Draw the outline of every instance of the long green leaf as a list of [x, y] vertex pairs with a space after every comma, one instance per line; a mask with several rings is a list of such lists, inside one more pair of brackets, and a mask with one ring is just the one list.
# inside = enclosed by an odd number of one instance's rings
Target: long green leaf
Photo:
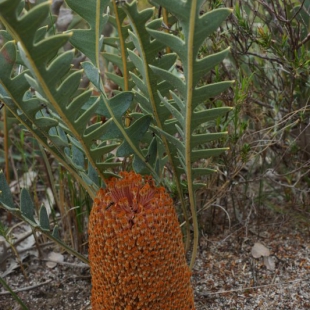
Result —
[[[50, 128], [50, 140], [55, 144], [63, 145], [61, 151], [65, 153], [64, 161], [76, 154], [74, 149], [70, 150], [70, 140], [65, 135], [77, 140], [86, 159], [84, 167], [80, 167], [79, 174], [84, 173], [83, 181], [91, 183], [91, 179], [87, 178], [88, 160], [92, 166], [97, 168], [102, 180], [105, 178], [105, 171], [102, 171], [102, 167], [108, 167], [108, 163], [105, 164], [106, 154], [102, 153], [100, 159], [92, 157], [101, 142], [95, 140], [94, 136], [97, 136], [98, 128], [92, 133], [88, 130], [86, 135], [84, 134], [88, 127], [89, 121], [96, 113], [101, 98], [97, 98], [86, 110], [81, 110], [90, 98], [91, 91], [81, 95], [78, 89], [82, 75], [82, 71], [73, 70], [71, 65], [73, 58], [74, 50], [58, 54], [60, 49], [74, 33], [60, 34], [50, 34], [46, 36], [35, 36], [38, 32], [38, 27], [47, 17], [49, 13], [49, 2], [44, 2], [25, 12], [22, 18], [17, 18], [16, 10], [21, 1], [1, 1], [0, 6], [0, 19], [18, 43], [19, 54], [30, 72], [23, 73], [27, 82], [35, 91], [34, 97], [44, 101], [51, 109], [53, 118], [59, 123], [60, 129]], [[102, 6], [99, 1], [91, 1], [94, 5], [88, 6], [88, 3], [80, 1], [77, 10], [81, 11], [81, 5], [87, 14], [80, 12], [92, 26], [86, 34], [97, 33], [96, 24], [101, 30], [103, 21], [101, 17]], [[92, 35], [92, 44], [99, 47], [100, 36]], [[92, 23], [89, 18], [92, 14], [98, 18]], [[34, 23], [29, 22], [39, 16], [39, 21]], [[70, 158], [69, 165], [74, 164], [74, 159]], [[77, 36], [81, 35], [85, 37], [85, 33], [78, 32]], [[100, 12], [95, 11], [100, 4]], [[37, 126], [42, 126], [44, 122], [40, 122]]]
[[[194, 227], [194, 244], [191, 265], [192, 267], [195, 260], [198, 242], [198, 226], [195, 205], [195, 190], [200, 182], [195, 185], [195, 181], [197, 177], [201, 176], [201, 170], [197, 170], [193, 169], [193, 164], [198, 160], [212, 156], [217, 155], [226, 149], [219, 149], [211, 150], [205, 149], [199, 150], [195, 149], [201, 141], [202, 147], [205, 142], [203, 138], [207, 140], [212, 137], [203, 136], [197, 137], [194, 131], [196, 128], [205, 123], [212, 113], [208, 114], [207, 110], [200, 112], [195, 111], [198, 106], [202, 106], [207, 99], [217, 95], [229, 87], [232, 83], [231, 81], [210, 84], [202, 87], [198, 87], [198, 82], [202, 75], [202, 64], [209, 70], [221, 61], [227, 55], [228, 49], [216, 55], [206, 57], [200, 61], [198, 58], [199, 49], [208, 36], [218, 28], [231, 12], [229, 9], [220, 9], [212, 11], [200, 16], [200, 9], [204, 1], [202, 0], [187, 0], [181, 1], [173, 0], [169, 1], [163, 0], [154, 0], [155, 4], [165, 7], [167, 11], [176, 16], [180, 23], [183, 31], [184, 39], [175, 36], [166, 32], [160, 31], [155, 28], [158, 21], [154, 21], [148, 26], [148, 30], [152, 37], [156, 39], [163, 44], [170, 47], [179, 57], [182, 63], [184, 74], [184, 78], [177, 77], [171, 72], [167, 70], [153, 66], [152, 69], [159, 77], [169, 82], [176, 91], [169, 91], [175, 102], [175, 106], [171, 106], [169, 101], [162, 94], [161, 98], [165, 105], [170, 111], [176, 121], [175, 125], [178, 133], [181, 139], [177, 142], [175, 137], [170, 132], [165, 134], [173, 145], [178, 147], [175, 148], [180, 163], [187, 178], [189, 197]], [[162, 131], [163, 127], [158, 129]]]
[[[46, 103], [34, 97], [31, 91], [29, 91], [29, 85], [25, 76], [28, 71], [22, 71], [19, 75], [12, 77], [14, 63], [16, 60], [16, 47], [14, 42], [12, 41], [6, 43], [0, 51], [0, 65], [1, 69], [0, 74], [0, 97], [13, 114], [35, 137], [38, 141], [56, 157], [58, 161], [62, 163], [77, 179], [82, 184], [92, 197], [93, 197], [97, 190], [92, 184], [86, 184], [83, 180], [86, 173], [82, 172], [77, 175], [75, 171], [68, 164], [63, 149], [69, 146], [66, 136], [62, 139], [58, 136], [52, 136], [57, 132], [56, 128], [58, 125], [59, 121], [45, 112], [46, 107], [45, 106]], [[53, 141], [54, 143], [49, 143], [49, 141]]]
[[158, 176], [155, 170], [146, 159], [140, 147], [140, 141], [148, 129], [152, 117], [149, 115], [145, 115], [139, 118], [128, 127], [126, 127], [123, 120], [125, 113], [128, 109], [131, 103], [132, 95], [130, 92], [123, 92], [108, 100], [104, 95], [104, 94], [98, 70], [89, 62], [85, 62], [82, 64], [86, 74], [93, 84], [100, 90], [102, 94], [101, 98], [102, 102], [105, 106], [105, 116], [110, 118], [107, 123], [107, 127], [101, 138], [102, 140], [117, 139], [121, 141], [121, 143], [117, 152], [117, 156], [125, 157], [126, 156], [134, 155], [133, 165], [137, 173], [151, 173], [158, 182]]

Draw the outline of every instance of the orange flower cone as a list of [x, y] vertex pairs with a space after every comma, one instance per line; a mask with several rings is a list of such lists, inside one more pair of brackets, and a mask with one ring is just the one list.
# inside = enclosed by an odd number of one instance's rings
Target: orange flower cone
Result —
[[193, 293], [190, 282], [190, 272], [186, 263], [181, 231], [179, 225], [172, 200], [163, 187], [155, 187], [153, 180], [131, 172], [124, 172], [121, 179], [114, 178], [107, 182], [107, 188], [99, 190], [92, 209], [89, 221], [89, 257], [92, 279], [92, 293], [91, 298], [92, 310], [187, 310], [194, 309]]

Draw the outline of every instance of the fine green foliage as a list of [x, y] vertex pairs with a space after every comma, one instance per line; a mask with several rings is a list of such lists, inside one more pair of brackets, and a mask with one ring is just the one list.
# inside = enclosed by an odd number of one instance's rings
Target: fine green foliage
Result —
[[[226, 96], [228, 103], [232, 100], [235, 108], [226, 126], [231, 130], [227, 144], [230, 148], [230, 152], [220, 157], [223, 163], [222, 170], [229, 177], [224, 181], [245, 180], [230, 189], [231, 183], [220, 182], [223, 197], [230, 204], [223, 203], [227, 208], [232, 203], [236, 217], [240, 223], [240, 214], [243, 214], [243, 222], [251, 212], [252, 205], [257, 209], [256, 220], [261, 216], [265, 217], [266, 212], [285, 214], [292, 220], [308, 223], [309, 200], [309, 173], [310, 145], [309, 141], [310, 99], [310, 27], [310, 0], [265, 0], [261, 1], [234, 1], [234, 10], [227, 22], [223, 36], [214, 39], [213, 44], [218, 47], [224, 42], [231, 42], [231, 51], [226, 66], [227, 71], [220, 72], [219, 79], [232, 78], [237, 81], [230, 98]], [[218, 1], [226, 4], [230, 1]]]
[[[120, 165], [129, 164], [137, 173], [151, 174], [158, 184], [163, 181], [164, 170], [168, 167], [175, 184], [187, 224], [187, 245], [189, 241], [189, 221], [184, 193], [188, 193], [194, 232], [194, 239], [191, 267], [194, 263], [198, 242], [198, 227], [196, 211], [195, 191], [205, 185], [206, 175], [215, 171], [206, 165], [206, 160], [223, 152], [228, 148], [213, 148], [211, 143], [226, 136], [228, 132], [214, 132], [212, 124], [230, 111], [231, 107], [211, 107], [209, 100], [229, 88], [234, 81], [220, 81], [201, 86], [201, 78], [227, 57], [229, 49], [205, 56], [200, 53], [200, 49], [210, 35], [218, 29], [232, 11], [225, 8], [215, 10], [199, 15], [204, 1], [155, 0], [152, 4], [165, 8], [171, 15], [169, 19], [170, 27], [174, 27], [175, 32], [165, 29], [162, 18], [154, 18], [155, 7], [139, 11], [135, 1], [117, 6], [116, 1], [85, 0], [66, 0], [67, 5], [86, 23], [86, 27], [69, 30], [63, 33], [57, 33], [54, 19], [50, 13], [50, 1], [43, 1], [27, 10], [22, 0], [0, 0], [0, 21], [6, 29], [1, 32], [5, 42], [0, 50], [0, 98], [15, 117], [60, 164], [68, 170], [93, 198], [99, 187], [105, 185], [105, 179], [118, 173]], [[21, 193], [21, 208], [15, 208], [3, 180], [1, 204], [34, 227], [56, 239], [57, 225], [54, 233], [49, 233], [50, 227], [46, 210], [41, 207], [38, 224], [34, 216], [34, 209], [29, 193], [23, 189]], [[102, 56], [107, 64], [117, 66], [122, 73], [106, 72], [105, 78], [114, 82], [119, 88], [112, 93], [107, 92], [102, 70]], [[102, 33], [108, 21], [117, 33], [115, 37], [103, 38]], [[86, 60], [75, 68], [71, 65], [80, 53], [85, 54]], [[90, 83], [86, 88], [81, 86], [81, 78], [87, 78]], [[181, 63], [182, 73], [176, 71], [176, 62]], [[68, 49], [68, 42], [75, 47]]]

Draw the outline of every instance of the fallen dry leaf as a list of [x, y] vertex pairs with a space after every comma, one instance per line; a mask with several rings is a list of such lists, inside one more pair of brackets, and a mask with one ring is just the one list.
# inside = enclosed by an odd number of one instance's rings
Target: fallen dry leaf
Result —
[[264, 265], [265, 265], [267, 269], [272, 271], [275, 270], [275, 262], [274, 257], [269, 256], [265, 256], [267, 257], [264, 257]]
[[52, 269], [53, 268], [58, 264], [56, 263], [60, 263], [64, 261], [64, 256], [62, 254], [51, 251], [48, 255], [48, 259], [51, 261], [46, 262], [46, 265], [47, 267]]
[[255, 243], [253, 247], [252, 248], [251, 253], [254, 258], [260, 258], [262, 256], [269, 256], [270, 254], [270, 253], [269, 249], [265, 247], [265, 246], [260, 243]]

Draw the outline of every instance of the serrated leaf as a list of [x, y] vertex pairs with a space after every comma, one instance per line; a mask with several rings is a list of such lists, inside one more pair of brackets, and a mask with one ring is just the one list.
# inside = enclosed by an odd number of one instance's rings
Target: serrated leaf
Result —
[[191, 139], [193, 148], [199, 145], [202, 145], [209, 142], [220, 139], [226, 137], [228, 133], [226, 132], [220, 132], [218, 133], [213, 133], [197, 134], [193, 134]]
[[[119, 56], [114, 54], [108, 53], [104, 53], [102, 54], [105, 59], [111, 62], [119, 67], [122, 72], [123, 70], [123, 65], [122, 58]], [[130, 62], [128, 62], [127, 65], [129, 70], [131, 70], [135, 69], [134, 65]]]
[[86, 75], [89, 79], [94, 85], [98, 90], [101, 90], [100, 80], [100, 72], [98, 68], [94, 66], [91, 62], [86, 61], [86, 62], [81, 63]]
[[36, 126], [43, 129], [48, 130], [52, 127], [54, 127], [58, 125], [58, 121], [54, 119], [46, 117], [42, 117], [42, 118], [37, 119], [35, 123], [36, 123]]
[[172, 85], [173, 89], [173, 90], [177, 90], [181, 95], [184, 99], [186, 95], [186, 90], [184, 82], [178, 77], [172, 73], [166, 70], [150, 65], [150, 68], [159, 76], [170, 83]]
[[193, 161], [194, 162], [200, 159], [207, 159], [211, 157], [217, 156], [224, 152], [228, 150], [228, 148], [215, 148], [213, 149], [198, 150], [194, 150], [193, 149], [191, 158]]
[[232, 108], [230, 107], [222, 107], [218, 108], [215, 108], [198, 111], [193, 113], [193, 117], [194, 121], [192, 128], [194, 129], [198, 127], [197, 124], [201, 125], [202, 124], [211, 120], [216, 120], [217, 118], [222, 116], [231, 111], [232, 111]]
[[194, 83], [196, 86], [199, 81], [199, 80], [202, 76], [204, 74], [213, 68], [221, 62], [227, 57], [230, 50], [230, 46], [228, 48], [222, 51], [208, 56], [201, 59], [197, 59], [197, 60], [194, 65], [193, 71], [195, 72]]
[[216, 171], [215, 169], [205, 168], [193, 168], [193, 170], [192, 170], [195, 177], [196, 178], [200, 177], [201, 176], [206, 176], [212, 173], [215, 173]]
[[132, 138], [130, 142], [130, 144], [128, 141], [124, 141], [120, 146], [117, 151], [117, 156], [123, 157], [131, 155], [133, 151], [132, 152], [133, 145], [137, 145], [141, 140], [143, 136], [146, 132], [148, 129], [152, 118], [148, 115], [145, 115], [132, 124], [129, 128], [125, 129], [126, 134]]
[[[161, 68], [150, 63], [150, 66], [154, 73], [167, 82], [173, 87], [170, 93], [174, 103], [173, 106], [161, 93], [161, 99], [165, 106], [171, 113], [173, 117], [171, 121], [164, 124], [170, 127], [157, 126], [159, 131], [169, 140], [173, 157], [171, 158], [178, 158], [179, 163], [176, 167], [181, 167], [186, 175], [192, 216], [194, 223], [194, 249], [192, 257], [191, 266], [193, 265], [196, 254], [198, 242], [198, 225], [196, 211], [195, 195], [194, 193], [197, 188], [202, 185], [196, 178], [209, 171], [195, 170], [193, 164], [203, 159], [218, 155], [226, 149], [224, 148], [208, 149], [203, 149], [205, 146], [203, 140], [210, 141], [217, 136], [207, 136], [207, 132], [202, 136], [193, 134], [195, 129], [207, 121], [203, 117], [208, 116], [204, 104], [209, 99], [217, 95], [228, 88], [234, 82], [228, 81], [213, 83], [199, 87], [198, 83], [203, 73], [202, 64], [209, 70], [218, 62], [222, 61], [228, 50], [217, 55], [204, 57], [201, 60], [197, 59], [200, 47], [210, 34], [216, 30], [231, 12], [229, 9], [217, 9], [200, 16], [200, 10], [204, 0], [198, 0], [194, 1], [188, 0], [179, 1], [153, 0], [154, 3], [167, 9], [168, 12], [177, 17], [182, 31], [182, 35], [178, 36], [162, 31], [161, 26], [156, 26], [159, 20], [155, 20], [148, 25], [147, 29], [152, 38], [173, 50], [178, 55], [182, 65], [183, 71], [182, 77], [177, 76], [172, 72], [164, 68]], [[204, 111], [201, 114], [195, 110], [199, 107]], [[175, 128], [177, 131], [177, 137], [181, 140], [177, 142]]]
[[102, 15], [105, 9], [109, 3], [109, 0], [92, 0], [82, 1], [70, 0], [66, 0], [66, 2], [72, 10], [81, 16], [89, 25], [89, 29], [79, 29], [69, 30], [73, 33], [70, 39], [71, 44], [78, 48], [78, 49], [90, 59], [93, 64], [99, 65], [99, 53], [101, 48], [102, 40], [101, 35], [104, 26], [108, 20], [108, 15]]
[[255, 243], [251, 250], [251, 253], [254, 258], [261, 258], [259, 257], [263, 256], [265, 257], [270, 255], [270, 252], [268, 248], [266, 248], [263, 244], [256, 242], [258, 243]]
[[[134, 0], [133, 2], [123, 7], [129, 18], [131, 27], [129, 33], [130, 37], [138, 53], [136, 53], [132, 50], [128, 50], [128, 54], [131, 60], [134, 64], [137, 70], [130, 73], [133, 81], [136, 85], [138, 89], [136, 97], [142, 109], [146, 113], [150, 113], [154, 116], [152, 121], [157, 127], [166, 129], [165, 121], [171, 114], [161, 102], [158, 92], [159, 88], [162, 92], [162, 95], [168, 95], [169, 84], [161, 79], [151, 70], [150, 65], [157, 66], [169, 70], [176, 59], [176, 54], [172, 54], [161, 56], [161, 51], [166, 47], [153, 37], [147, 32], [147, 27], [151, 26], [157, 28], [161, 26], [161, 21], [157, 20], [153, 22], [148, 23], [153, 13], [152, 10], [148, 9], [142, 11], [138, 11], [137, 4]], [[161, 136], [166, 149], [166, 153], [172, 165], [172, 170], [175, 171], [175, 163], [173, 159], [167, 142], [164, 136]], [[164, 162], [160, 158], [153, 163], [157, 166], [156, 170], [160, 172], [164, 168], [157, 165]], [[142, 168], [143, 162], [138, 160], [137, 164]]]
[[[73, 70], [71, 65], [75, 51], [73, 50], [62, 53], [60, 49], [68, 40], [72, 33], [60, 34], [49, 33], [45, 37], [43, 27], [37, 33], [38, 24], [29, 22], [26, 32], [22, 27], [24, 21], [40, 14], [41, 23], [48, 15], [49, 3], [41, 4], [23, 13], [23, 19], [18, 19], [15, 10], [20, 1], [7, 3], [3, 1], [0, 5], [6, 10], [5, 16], [0, 11], [0, 16], [18, 43], [19, 52], [25, 64], [29, 70], [11, 78], [16, 54], [16, 49], [14, 41], [1, 50], [0, 61], [4, 63], [4, 72], [0, 72], [0, 79], [10, 91], [9, 97], [14, 98], [16, 105], [11, 104], [9, 108], [18, 114], [20, 109], [29, 120], [26, 124], [30, 131], [37, 130], [43, 145], [57, 154], [62, 164], [73, 172], [77, 173], [81, 184], [94, 196], [93, 188], [98, 187], [94, 184], [89, 184], [89, 178], [85, 184], [85, 173], [87, 176], [87, 165], [85, 160], [83, 167], [81, 158], [87, 157], [94, 167], [97, 163], [89, 149], [93, 142], [89, 136], [83, 134], [87, 128], [90, 120], [95, 114], [101, 98], [91, 101], [91, 90], [82, 93], [78, 90], [82, 75], [82, 70]], [[104, 6], [103, 2], [98, 0], [85, 3], [74, 3], [73, 5], [86, 7], [86, 12], [81, 12], [91, 25], [91, 32], [98, 32], [91, 40], [95, 41], [95, 37], [99, 39], [93, 44], [100, 45], [100, 30], [104, 22], [101, 13], [95, 9], [97, 5]], [[80, 153], [72, 148], [66, 135], [80, 142]], [[89, 19], [91, 12], [95, 13], [98, 18], [94, 21]], [[44, 108], [40, 106], [44, 102], [46, 109], [50, 109], [50, 113], [46, 115]], [[34, 94], [28, 91], [30, 84], [35, 90]], [[8, 63], [7, 53], [13, 61]], [[103, 179], [102, 170], [98, 169], [99, 173]], [[87, 108], [86, 103], [93, 101]], [[100, 76], [97, 83], [100, 88]], [[92, 27], [99, 24], [99, 28]], [[26, 92], [27, 100], [23, 96]], [[99, 55], [99, 47], [97, 55], [97, 60]], [[85, 30], [84, 34], [89, 33]]]
[[218, 95], [227, 89], [234, 84], [234, 81], [226, 81], [222, 82], [219, 82], [207, 85], [197, 88], [193, 91], [193, 106], [192, 104], [193, 109], [194, 109], [208, 98], [210, 98], [214, 97]]

